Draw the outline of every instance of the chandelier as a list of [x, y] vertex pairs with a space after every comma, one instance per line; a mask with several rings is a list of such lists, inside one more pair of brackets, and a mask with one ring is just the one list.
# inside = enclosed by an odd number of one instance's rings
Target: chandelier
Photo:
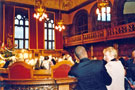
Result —
[[[65, 26], [63, 24], [63, 20], [61, 18], [61, 11], [59, 10], [59, 15], [57, 25], [56, 23], [55, 29], [60, 31], [65, 30]], [[60, 10], [60, 0], [59, 1], [59, 8]]]
[[59, 20], [59, 21], [55, 27], [55, 29], [60, 31], [65, 30], [65, 26], [63, 24], [63, 20]]
[[47, 16], [45, 8], [42, 2], [42, 0], [35, 0], [35, 7], [34, 11], [35, 9], [34, 18], [39, 19], [39, 21], [41, 21], [48, 18], [47, 17]]
[[109, 6], [109, 1], [107, 0], [97, 0], [97, 8], [96, 13], [99, 14], [97, 13], [102, 13], [102, 10], [107, 7]]

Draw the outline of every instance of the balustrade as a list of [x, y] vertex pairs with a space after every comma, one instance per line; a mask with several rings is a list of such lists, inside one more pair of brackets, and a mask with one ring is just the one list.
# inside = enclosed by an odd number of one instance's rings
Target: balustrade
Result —
[[104, 41], [108, 40], [112, 40], [125, 38], [129, 38], [135, 36], [135, 22], [131, 22], [133, 23], [124, 24], [124, 25], [117, 26], [110, 28], [101, 30], [88, 33], [83, 34], [70, 37], [66, 38], [65, 39], [66, 43], [65, 41], [65, 46], [71, 46], [81, 44], [91, 43]]

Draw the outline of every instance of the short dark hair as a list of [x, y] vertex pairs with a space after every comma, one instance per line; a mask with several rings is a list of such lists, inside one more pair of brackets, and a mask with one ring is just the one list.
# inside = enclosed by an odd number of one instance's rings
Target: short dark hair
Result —
[[132, 52], [135, 51], [135, 47], [134, 49], [133, 47]]
[[62, 57], [63, 56], [66, 54], [62, 53]]
[[50, 57], [46, 56], [45, 55], [44, 60], [48, 60], [49, 58]]

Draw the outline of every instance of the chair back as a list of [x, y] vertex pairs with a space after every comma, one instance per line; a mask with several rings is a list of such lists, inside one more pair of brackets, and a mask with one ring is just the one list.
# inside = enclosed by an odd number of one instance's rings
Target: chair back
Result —
[[18, 61], [20, 62], [16, 62], [11, 65], [10, 67], [9, 65], [8, 78], [11, 79], [29, 79], [33, 78], [33, 70], [32, 66], [31, 66], [26, 63], [22, 61]]
[[51, 67], [51, 74], [52, 78], [64, 78], [68, 77], [68, 72], [70, 71], [71, 67], [71, 66], [74, 64], [69, 61], [64, 61], [66, 60], [59, 62], [55, 65]]

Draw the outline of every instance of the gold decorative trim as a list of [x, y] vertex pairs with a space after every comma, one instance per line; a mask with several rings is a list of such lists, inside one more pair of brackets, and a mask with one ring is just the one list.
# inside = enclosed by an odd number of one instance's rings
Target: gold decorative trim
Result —
[[70, 66], [71, 68], [73, 65], [74, 64], [69, 61], [63, 60], [65, 61], [58, 62], [56, 65], [52, 66], [51, 67], [51, 77], [54, 78], [53, 75], [54, 77], [53, 72], [53, 70], [59, 67], [60, 67], [60, 66], [65, 64]]
[[11, 43], [15, 44], [15, 39], [14, 41], [15, 33], [15, 7], [14, 5], [14, 9], [13, 12], [14, 10], [13, 19], [14, 17], [13, 24], [13, 37], [12, 38], [13, 42]]
[[[36, 49], [38, 49], [38, 20], [36, 18]], [[33, 16], [33, 18], [34, 18], [34, 17]]]
[[28, 7], [28, 15], [29, 27], [29, 43], [28, 50], [30, 50], [30, 9]]

